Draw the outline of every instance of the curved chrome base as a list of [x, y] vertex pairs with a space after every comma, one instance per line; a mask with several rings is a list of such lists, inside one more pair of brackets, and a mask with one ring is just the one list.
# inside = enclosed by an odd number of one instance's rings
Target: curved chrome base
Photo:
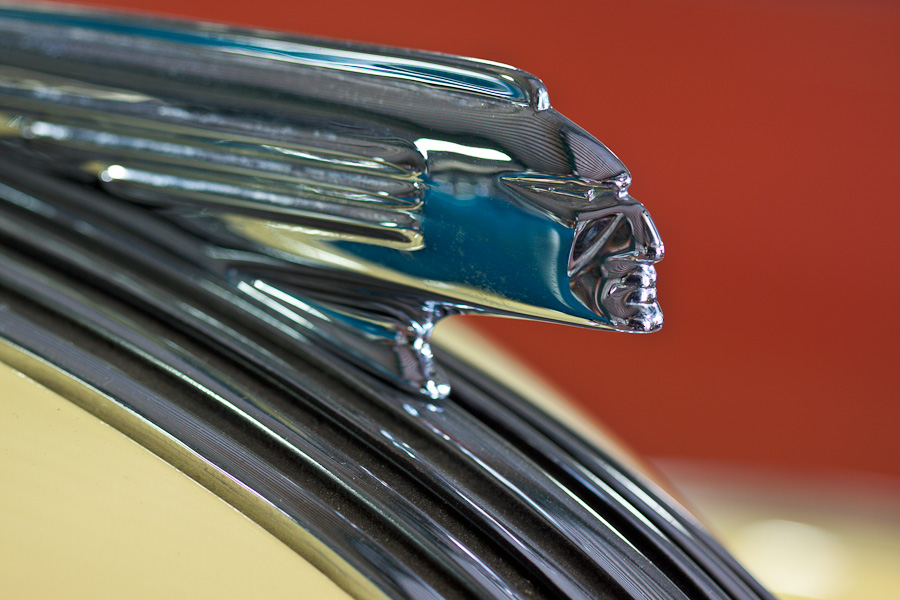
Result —
[[[88, 408], [153, 448], [166, 439], [163, 454], [209, 486], [221, 490], [238, 507], [321, 565], [327, 548], [326, 570], [349, 569], [391, 597], [748, 598], [767, 597], [690, 518], [641, 480], [518, 397], [450, 355], [435, 357], [453, 383], [451, 396], [438, 401], [402, 391], [320, 347], [313, 338], [291, 336], [274, 315], [235, 299], [227, 274], [199, 272], [194, 264], [145, 238], [125, 234], [117, 219], [130, 220], [132, 207], [98, 210], [111, 199], [103, 193], [6, 160], [0, 172], [0, 338], [89, 388], [102, 402]], [[164, 239], [179, 234], [160, 223], [146, 229]]]

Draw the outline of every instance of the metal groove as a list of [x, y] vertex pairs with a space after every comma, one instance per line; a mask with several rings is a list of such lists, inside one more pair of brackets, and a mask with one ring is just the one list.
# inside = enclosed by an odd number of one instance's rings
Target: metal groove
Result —
[[[661, 490], [644, 479], [633, 475], [615, 459], [601, 451], [529, 404], [522, 402], [510, 391], [466, 365], [453, 365], [458, 359], [444, 356], [444, 363], [449, 372], [465, 377], [456, 400], [498, 431], [529, 455], [548, 464], [548, 469], [568, 471], [573, 490], [580, 490], [595, 501], [602, 499], [608, 508], [619, 513], [621, 521], [629, 521], [636, 535], [630, 535], [629, 539], [656, 546], [667, 556], [658, 556], [657, 564], [669, 563], [668, 571], [674, 578], [685, 577], [694, 594], [714, 595], [726, 593], [728, 597], [737, 598], [768, 594], [698, 523]], [[640, 513], [639, 522], [632, 517], [635, 511]], [[717, 591], [709, 589], [710, 585], [722, 588]], [[610, 497], [604, 488], [616, 496]]]

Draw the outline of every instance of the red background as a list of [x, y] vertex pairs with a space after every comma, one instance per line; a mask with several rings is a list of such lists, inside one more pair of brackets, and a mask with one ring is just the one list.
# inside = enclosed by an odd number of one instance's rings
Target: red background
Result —
[[239, 2], [168, 0], [104, 0], [96, 4], [488, 58], [532, 71], [546, 81], [552, 105], [601, 139], [622, 158], [634, 175], [633, 194], [650, 208], [668, 249], [659, 269], [659, 295], [667, 321], [662, 332], [647, 337], [480, 317], [476, 323], [568, 393], [645, 455], [723, 460], [763, 466], [866, 471], [900, 477], [900, 394], [897, 389], [900, 291], [896, 226], [900, 212], [897, 182], [900, 167], [900, 6], [874, 1], [849, 2], [707, 0], [549, 3], [427, 2]]

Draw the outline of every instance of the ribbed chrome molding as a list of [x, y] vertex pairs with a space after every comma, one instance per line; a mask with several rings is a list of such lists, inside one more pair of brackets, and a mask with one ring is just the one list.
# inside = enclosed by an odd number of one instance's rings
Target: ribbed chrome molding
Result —
[[[0, 336], [13, 346], [52, 365], [94, 389], [153, 432], [162, 431], [221, 476], [252, 492], [234, 503], [269, 527], [273, 524], [259, 503], [292, 523], [296, 533], [273, 530], [287, 540], [313, 538], [390, 597], [768, 598], [692, 520], [602, 452], [589, 446], [525, 402], [450, 356], [437, 356], [453, 385], [449, 398], [434, 400], [393, 387], [289, 328], [266, 308], [239, 301], [226, 275], [199, 271], [178, 249], [190, 240], [162, 217], [142, 215], [143, 237], [127, 231], [141, 209], [122, 205], [102, 191], [31, 168], [6, 155], [0, 169]], [[107, 406], [103, 417], [115, 425], [117, 411]], [[128, 433], [140, 439], [140, 426], [131, 425]], [[308, 542], [293, 545], [309, 554]]]
[[[770, 598], [691, 518], [653, 487], [475, 368], [439, 350], [418, 385], [395, 385], [409, 375], [372, 350], [392, 327], [431, 327], [433, 319], [460, 309], [459, 288], [426, 302], [417, 283], [322, 267], [299, 256], [296, 239], [333, 257], [349, 252], [387, 270], [390, 256], [419, 256], [433, 241], [429, 212], [474, 201], [459, 188], [472, 180], [506, 190], [512, 225], [539, 223], [568, 249], [555, 257], [556, 291], [544, 303], [527, 296], [528, 276], [504, 291], [502, 309], [485, 299], [477, 309], [522, 314], [615, 327], [615, 319], [589, 308], [611, 279], [600, 266], [617, 267], [624, 288], [650, 289], [630, 266], [650, 267], [635, 248], [663, 252], [645, 210], [623, 194], [628, 176], [613, 156], [550, 109], [542, 86], [525, 74], [487, 63], [427, 55], [439, 69], [414, 52], [378, 50], [392, 59], [389, 80], [453, 105], [460, 87], [488, 111], [527, 112], [561, 136], [545, 147], [513, 127], [489, 145], [482, 139], [468, 147], [506, 153], [521, 171], [487, 169], [484, 181], [457, 167], [458, 147], [427, 144], [406, 155], [393, 146], [370, 151], [379, 136], [334, 138], [326, 145], [296, 123], [316, 112], [334, 118], [331, 101], [306, 99], [280, 69], [307, 69], [322, 84], [308, 89], [349, 105], [361, 98], [356, 92], [343, 96], [337, 82], [359, 83], [373, 68], [371, 49], [325, 43], [295, 57], [298, 41], [201, 26], [134, 21], [105, 16], [0, 10], [0, 111], [5, 111], [0, 156], [0, 356], [82, 404], [218, 492], [360, 597], [429, 598]], [[180, 73], [180, 35], [200, 36], [230, 59]], [[220, 102], [219, 86], [245, 86], [237, 121], [219, 122], [197, 111]], [[265, 118], [246, 124], [248, 116], [262, 114], [297, 135], [276, 148], [257, 143]], [[327, 241], [348, 213], [305, 212], [314, 203], [353, 206], [352, 240]], [[433, 122], [433, 142], [471, 118], [472, 127], [490, 120], [467, 105], [452, 123]], [[244, 195], [251, 188], [272, 200], [289, 184], [298, 201], [283, 211]], [[388, 193], [370, 207], [395, 219], [365, 221], [372, 191]], [[496, 235], [497, 224], [481, 217], [464, 225]], [[205, 91], [191, 107], [173, 106], [172, 97]], [[389, 124], [398, 133], [420, 117], [397, 114]], [[428, 195], [451, 182], [457, 189], [435, 205]], [[163, 63], [176, 73], [169, 88], [158, 88]], [[127, 66], [130, 92], [109, 88]], [[133, 46], [128, 57], [111, 50], [124, 34]], [[434, 315], [411, 318], [412, 299]], [[283, 99], [305, 102], [302, 112], [289, 112]], [[427, 350], [412, 336], [413, 363]], [[295, 170], [289, 179], [276, 177], [277, 163]], [[570, 161], [593, 156], [573, 177]], [[337, 287], [357, 291], [338, 303]], [[201, 56], [204, 48], [192, 37], [188, 47]], [[547, 192], [570, 201], [545, 204]], [[239, 83], [237, 75], [253, 72], [259, 78]], [[335, 67], [328, 57], [344, 53], [346, 60]], [[245, 139], [228, 128], [243, 122]], [[585, 201], [602, 207], [586, 217]], [[477, 198], [490, 207], [493, 192]], [[171, 92], [164, 102], [151, 89]], [[147, 123], [145, 108], [161, 118]], [[211, 132], [227, 129], [219, 144]], [[360, 175], [350, 189], [346, 173]], [[349, 297], [369, 308], [362, 314]], [[71, 394], [73, 383], [88, 393]]]
[[463, 312], [490, 312], [621, 331], [652, 331], [662, 326], [653, 264], [663, 257], [663, 246], [647, 211], [628, 195], [629, 172], [602, 144], [551, 108], [543, 84], [529, 73], [486, 61], [202, 25], [52, 9], [0, 8], [0, 141], [8, 149], [47, 166], [62, 176], [96, 185], [123, 202], [162, 216], [192, 234], [191, 253], [202, 239], [209, 246], [192, 260], [203, 270], [230, 273], [233, 294], [244, 303], [266, 304], [293, 321], [292, 327], [382, 377], [435, 399], [449, 394], [448, 383], [432, 360], [428, 339], [438, 319]]

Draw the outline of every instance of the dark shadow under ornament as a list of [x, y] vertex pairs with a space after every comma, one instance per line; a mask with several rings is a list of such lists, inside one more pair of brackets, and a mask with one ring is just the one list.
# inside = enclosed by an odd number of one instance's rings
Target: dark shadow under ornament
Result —
[[191, 278], [215, 277], [217, 294], [280, 327], [286, 337], [302, 336], [384, 378], [435, 399], [448, 395], [449, 385], [432, 360], [429, 337], [439, 318], [459, 313], [490, 313], [622, 331], [650, 332], [662, 326], [653, 264], [663, 257], [663, 246], [647, 210], [627, 194], [630, 176], [618, 159], [598, 141], [551, 108], [543, 84], [530, 74], [488, 61], [273, 34], [115, 16], [2, 8], [0, 12], [0, 151], [67, 179], [92, 182], [106, 193], [93, 209], [116, 227], [95, 235], [111, 237], [114, 228], [127, 230], [192, 264]]

